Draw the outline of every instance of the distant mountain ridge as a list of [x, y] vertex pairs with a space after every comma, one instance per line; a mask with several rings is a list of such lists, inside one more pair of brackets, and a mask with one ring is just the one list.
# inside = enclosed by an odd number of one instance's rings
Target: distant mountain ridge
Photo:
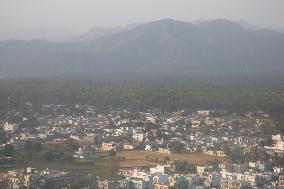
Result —
[[243, 73], [270, 72], [284, 72], [284, 34], [268, 30], [262, 30], [252, 31], [245, 28], [238, 23], [221, 19], [196, 23], [185, 22], [166, 19], [133, 26], [132, 28], [118, 30], [102, 35], [95, 34], [91, 32], [77, 41], [56, 43], [42, 40], [23, 41], [13, 40], [0, 42], [0, 77], [9, 77], [44, 76], [55, 74], [82, 73], [124, 73], [128, 72], [153, 73]]
[[74, 37], [66, 41], [73, 42], [82, 42], [86, 41], [95, 40], [101, 37], [113, 34], [118, 33], [129, 30], [133, 29], [143, 24], [135, 23], [137, 24], [132, 24], [122, 27], [108, 27], [106, 28], [96, 27], [92, 29], [86, 33], [85, 34]]

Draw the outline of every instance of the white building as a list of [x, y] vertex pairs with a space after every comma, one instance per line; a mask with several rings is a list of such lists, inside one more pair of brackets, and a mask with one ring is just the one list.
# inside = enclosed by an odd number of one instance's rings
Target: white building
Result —
[[150, 168], [150, 173], [153, 174], [169, 174], [170, 172], [170, 166], [168, 165], [157, 165], [156, 167], [152, 168]]
[[225, 179], [231, 180], [235, 180], [242, 183], [247, 184], [251, 186], [253, 186], [257, 185], [257, 184], [259, 180], [259, 176], [253, 173], [248, 172], [240, 173], [235, 173], [229, 172], [224, 169], [223, 169], [221, 173], [222, 174], [222, 178]]
[[7, 122], [3, 125], [3, 129], [4, 131], [13, 133], [17, 131], [19, 128], [17, 124], [10, 124]]
[[144, 135], [143, 133], [134, 133], [133, 136], [133, 140], [141, 142], [143, 141], [145, 136]]

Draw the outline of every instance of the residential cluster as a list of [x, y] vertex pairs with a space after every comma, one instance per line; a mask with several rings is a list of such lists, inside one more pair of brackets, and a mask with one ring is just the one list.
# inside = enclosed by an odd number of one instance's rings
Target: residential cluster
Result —
[[[165, 112], [159, 109], [145, 110], [113, 109], [106, 111], [98, 111], [95, 106], [85, 105], [66, 106], [62, 105], [45, 105], [35, 109], [32, 104], [28, 104], [28, 113], [12, 112], [10, 117], [1, 119], [2, 127], [7, 140], [1, 144], [0, 150], [6, 152], [8, 144], [15, 152], [25, 150], [28, 141], [36, 141], [43, 146], [52, 145], [61, 145], [71, 141], [77, 145], [70, 157], [72, 162], [102, 162], [103, 157], [108, 162], [116, 163], [112, 170], [113, 177], [102, 178], [88, 173], [83, 173], [77, 170], [67, 172], [63, 170], [43, 169], [27, 167], [23, 168], [12, 168], [8, 170], [2, 165], [12, 165], [18, 158], [1, 152], [0, 159], [0, 187], [13, 188], [39, 188], [48, 183], [57, 188], [62, 188], [83, 183], [84, 188], [97, 188], [101, 189], [114, 188], [141, 189], [165, 189], [176, 188], [180, 189], [203, 188], [218, 188], [227, 189], [250, 188], [284, 188], [283, 156], [284, 152], [284, 136], [274, 132], [274, 125], [268, 114], [261, 111], [247, 112], [240, 114], [217, 110], [205, 110], [191, 111], [183, 110], [172, 112]], [[140, 164], [135, 164], [135, 159], [130, 157], [136, 153], [145, 154], [145, 160]], [[126, 166], [132, 160], [133, 166]]]

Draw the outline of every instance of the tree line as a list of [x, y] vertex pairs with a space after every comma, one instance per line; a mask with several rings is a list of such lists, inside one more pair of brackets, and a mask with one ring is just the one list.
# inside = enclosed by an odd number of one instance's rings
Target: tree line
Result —
[[26, 111], [27, 102], [32, 104], [34, 108], [44, 104], [63, 104], [67, 105], [82, 104], [86, 104], [95, 105], [99, 110], [103, 111], [112, 108], [125, 108], [143, 110], [154, 108], [159, 108], [166, 111], [172, 111], [180, 109], [186, 109], [194, 111], [200, 109], [220, 109], [240, 113], [248, 111], [262, 110], [272, 114], [279, 126], [283, 123], [284, 107], [284, 82], [282, 77], [264, 76], [236, 76], [212, 76], [200, 77], [182, 76], [160, 77], [162, 76], [134, 79], [130, 78], [102, 80], [80, 79], [35, 79], [13, 80], [0, 80], [0, 115], [3, 116], [10, 110]]

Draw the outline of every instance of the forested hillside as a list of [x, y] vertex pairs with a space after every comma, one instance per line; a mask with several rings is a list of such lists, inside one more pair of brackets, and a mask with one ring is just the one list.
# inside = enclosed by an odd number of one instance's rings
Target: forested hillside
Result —
[[143, 76], [105, 76], [100, 79], [92, 79], [88, 78], [80, 79], [64, 78], [45, 79], [5, 80], [0, 80], [0, 106], [2, 112], [8, 109], [8, 98], [10, 102], [10, 108], [23, 108], [26, 102], [30, 102], [35, 105], [50, 104], [68, 104], [72, 105], [77, 104], [93, 104], [102, 109], [107, 109], [112, 107], [131, 108], [138, 109], [159, 108], [167, 110], [174, 110], [183, 108], [193, 110], [205, 108], [224, 109], [231, 111], [241, 112], [245, 110], [252, 110], [261, 109], [267, 111], [273, 111], [283, 107], [284, 86], [281, 74], [277, 75], [257, 75], [253, 76], [245, 75], [237, 75], [201, 76], [179, 75], [163, 75], [157, 76], [153, 75]]
[[98, 37], [87, 37], [87, 40], [72, 42], [53, 42], [42, 40], [21, 41], [17, 40], [12, 40], [0, 42], [0, 78], [17, 78], [31, 76], [51, 76], [55, 74], [87, 73], [122, 73], [126, 72], [137, 73], [219, 73], [250, 73], [273, 72], [284, 72], [284, 34], [275, 31], [265, 30], [250, 31], [235, 22], [226, 20], [215, 20], [203, 22], [196, 24], [171, 20], [160, 20], [154, 22], [146, 23], [130, 29], [124, 29]]

